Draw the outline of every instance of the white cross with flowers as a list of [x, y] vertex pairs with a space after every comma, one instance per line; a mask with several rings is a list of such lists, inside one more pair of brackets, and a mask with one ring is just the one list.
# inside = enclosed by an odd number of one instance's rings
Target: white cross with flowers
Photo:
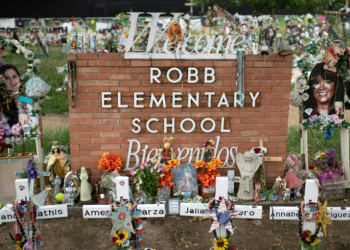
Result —
[[[318, 187], [314, 179], [307, 179], [305, 186], [305, 190], [303, 214], [305, 215], [303, 219], [303, 225], [302, 230], [309, 230], [313, 234], [315, 234], [316, 228], [316, 219], [312, 219], [317, 215], [317, 211], [311, 211], [314, 206], [318, 201]], [[299, 220], [299, 207], [295, 206], [294, 207], [286, 206], [270, 206], [270, 220]], [[350, 207], [343, 208], [337, 207], [328, 207], [326, 213], [331, 220], [350, 220]], [[323, 230], [328, 223], [324, 223], [321, 228]], [[301, 248], [302, 250], [307, 249], [302, 246]], [[317, 209], [323, 209], [322, 207]]]

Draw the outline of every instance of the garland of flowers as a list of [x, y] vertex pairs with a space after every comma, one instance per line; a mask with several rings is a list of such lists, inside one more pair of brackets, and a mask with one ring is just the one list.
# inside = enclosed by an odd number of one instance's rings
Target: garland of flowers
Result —
[[122, 161], [121, 157], [117, 154], [113, 155], [115, 156], [109, 154], [111, 153], [105, 152], [107, 153], [104, 153], [98, 163], [98, 169], [102, 169], [104, 173], [105, 172], [112, 172], [116, 170], [119, 172], [121, 171], [122, 165]]
[[215, 168], [220, 167], [221, 167], [223, 163], [219, 158], [214, 158], [214, 159], [207, 163], [202, 160], [196, 161], [197, 162], [193, 165], [196, 169], [201, 168], [205, 166], [206, 170], [202, 171], [197, 177], [198, 180], [204, 184], [204, 188], [208, 188], [211, 186], [215, 187], [216, 185], [216, 177], [219, 177], [220, 175], [219, 171]]
[[345, 120], [340, 120], [336, 114], [330, 115], [323, 115], [323, 114], [318, 116], [316, 115], [310, 117], [304, 122], [299, 126], [301, 130], [313, 129], [319, 131], [324, 131], [323, 134], [325, 134], [325, 139], [328, 140], [333, 137], [332, 136], [332, 132], [331, 131], [337, 128], [345, 128], [350, 129], [350, 123], [349, 123]]

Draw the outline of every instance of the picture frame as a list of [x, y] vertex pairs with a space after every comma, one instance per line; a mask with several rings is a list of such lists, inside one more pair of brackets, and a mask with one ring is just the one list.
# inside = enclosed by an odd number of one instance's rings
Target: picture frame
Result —
[[173, 190], [180, 190], [186, 193], [191, 192], [191, 195], [194, 196], [198, 195], [197, 170], [193, 167], [193, 163], [185, 163], [187, 164], [182, 164], [175, 169], [171, 169], [172, 172], [175, 176], [173, 180], [174, 183]]

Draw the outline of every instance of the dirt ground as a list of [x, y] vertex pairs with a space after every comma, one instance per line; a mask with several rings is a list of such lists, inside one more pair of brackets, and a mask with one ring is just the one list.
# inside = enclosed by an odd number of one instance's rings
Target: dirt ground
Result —
[[[58, 219], [39, 220], [38, 225], [41, 232], [44, 238], [44, 245], [37, 249], [53, 250], [60, 249], [70, 250], [77, 249], [83, 250], [96, 249], [116, 249], [112, 243], [110, 234], [111, 226], [111, 221], [108, 219], [84, 219], [78, 215], [81, 210], [77, 210], [77, 215]], [[186, 249], [197, 250], [209, 250], [212, 246], [213, 238], [213, 234], [208, 232], [211, 224], [210, 219], [200, 221], [190, 217], [169, 216], [164, 219], [160, 219], [153, 224], [146, 220], [142, 220], [144, 228], [143, 239], [144, 245], [159, 250], [182, 250]], [[298, 221], [290, 221], [272, 220], [268, 219], [269, 211], [266, 207], [263, 211], [263, 217], [261, 221], [264, 227], [259, 227], [253, 224], [253, 220], [249, 219], [233, 219], [233, 225], [237, 227], [233, 236], [233, 241], [238, 250], [289, 250], [300, 249], [298, 231]], [[327, 238], [322, 238], [322, 249], [335, 250], [339, 250], [350, 249], [350, 236], [349, 221], [333, 221], [332, 224], [327, 226]], [[15, 248], [9, 241], [8, 232], [12, 232], [12, 223], [4, 223], [0, 228], [0, 250]], [[328, 206], [344, 206], [345, 202], [341, 201], [328, 201]], [[348, 193], [346, 198], [350, 201], [350, 194]]]

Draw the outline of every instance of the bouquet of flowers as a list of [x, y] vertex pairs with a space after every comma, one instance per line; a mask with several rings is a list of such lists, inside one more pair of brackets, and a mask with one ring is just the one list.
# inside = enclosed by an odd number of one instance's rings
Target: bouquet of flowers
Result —
[[136, 183], [136, 188], [138, 192], [142, 191], [149, 197], [153, 197], [157, 196], [158, 190], [161, 187], [159, 183], [160, 179], [164, 176], [163, 172], [165, 168], [164, 167], [161, 163], [149, 161], [141, 164], [135, 169], [137, 170], [131, 170], [130, 172], [134, 179], [133, 178], [135, 185]]
[[215, 187], [216, 185], [216, 177], [220, 177], [220, 173], [219, 172], [216, 168], [222, 166], [223, 162], [218, 158], [214, 158], [212, 161], [208, 162], [207, 163], [201, 160], [197, 161], [194, 165], [196, 169], [205, 167], [207, 169], [203, 171], [197, 176], [198, 180], [204, 184], [204, 188], [209, 188], [209, 186], [211, 186]]
[[173, 159], [168, 161], [169, 166], [163, 165], [163, 176], [159, 178], [159, 184], [163, 187], [167, 187], [171, 188], [174, 184], [174, 182], [172, 182], [172, 180], [175, 176], [174, 175], [171, 171], [172, 167], [174, 169], [176, 169], [180, 164], [177, 159], [175, 160]]
[[122, 160], [120, 156], [118, 154], [112, 155], [111, 156], [108, 152], [103, 154], [101, 159], [99, 161], [98, 169], [102, 169], [105, 172], [112, 172], [116, 169], [119, 173], [121, 170], [122, 164]]

